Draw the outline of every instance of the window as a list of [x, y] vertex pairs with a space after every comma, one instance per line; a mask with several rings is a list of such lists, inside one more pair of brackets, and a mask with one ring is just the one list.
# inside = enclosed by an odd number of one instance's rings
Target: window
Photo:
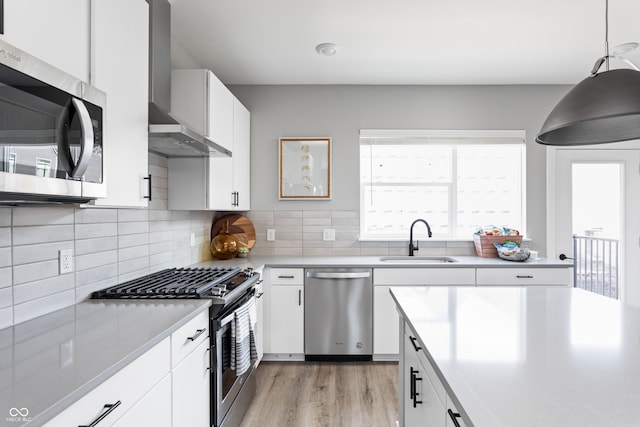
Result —
[[398, 131], [362, 130], [360, 136], [360, 163], [361, 239], [395, 240], [408, 238], [410, 225], [416, 218], [424, 218], [430, 225], [435, 238], [470, 238], [478, 226], [492, 225], [513, 227], [524, 233], [525, 215], [525, 154], [524, 131]]

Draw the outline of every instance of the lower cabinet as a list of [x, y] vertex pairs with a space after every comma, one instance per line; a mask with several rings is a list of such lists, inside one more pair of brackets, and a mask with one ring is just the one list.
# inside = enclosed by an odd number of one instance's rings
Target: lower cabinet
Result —
[[[142, 425], [157, 425], [147, 423], [140, 424], [134, 421], [139, 419], [142, 408], [149, 406], [168, 407], [168, 417], [170, 421], [171, 405], [171, 389], [164, 386], [156, 388], [159, 383], [164, 382], [169, 377], [170, 363], [170, 339], [167, 338], [142, 355], [45, 424], [48, 427], [63, 427], [87, 425], [97, 425], [96, 420], [102, 417], [100, 426], [114, 425], [117, 420], [120, 427], [127, 426], [136, 427]], [[158, 425], [171, 425], [159, 423]], [[166, 411], [166, 407], [161, 410]]]
[[476, 282], [478, 286], [488, 285], [495, 286], [570, 286], [573, 280], [573, 270], [570, 268], [528, 268], [524, 267], [512, 268], [497, 268], [477, 268], [476, 277]]
[[269, 294], [268, 304], [269, 308], [268, 322], [269, 334], [269, 341], [268, 351], [270, 359], [302, 359], [304, 351], [304, 270], [297, 268], [270, 268], [265, 271], [267, 287], [264, 291]]
[[172, 399], [173, 409], [172, 414], [173, 426], [210, 427], [210, 360], [209, 319], [207, 310], [187, 323], [171, 335], [172, 359]]
[[465, 427], [466, 425], [451, 397], [449, 396], [431, 364], [424, 353], [423, 346], [409, 325], [402, 320], [404, 332], [402, 342], [401, 358], [400, 397], [399, 407], [400, 411], [400, 426], [405, 427]]
[[166, 375], [161, 382], [150, 391], [113, 425], [114, 427], [137, 426], [172, 427], [171, 389], [172, 383], [170, 375]]

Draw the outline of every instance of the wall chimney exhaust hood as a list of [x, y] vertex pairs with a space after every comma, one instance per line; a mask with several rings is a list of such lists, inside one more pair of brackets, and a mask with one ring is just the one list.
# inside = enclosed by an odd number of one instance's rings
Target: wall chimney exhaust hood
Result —
[[171, 6], [168, 0], [148, 0], [150, 15], [149, 54], [149, 134], [148, 138], [149, 150], [170, 157], [231, 157], [231, 152], [213, 141], [195, 131], [169, 114], [171, 106]]

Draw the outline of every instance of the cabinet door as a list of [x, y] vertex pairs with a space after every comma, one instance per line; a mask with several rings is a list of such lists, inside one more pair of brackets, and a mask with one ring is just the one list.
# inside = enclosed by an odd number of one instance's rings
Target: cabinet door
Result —
[[210, 360], [209, 341], [205, 340], [172, 371], [173, 381], [172, 395], [173, 399], [173, 426], [183, 426], [208, 427], [210, 419]]
[[519, 286], [551, 285], [564, 286], [569, 286], [572, 282], [572, 268], [533, 268], [519, 267], [517, 268], [477, 268], [476, 279], [477, 285], [496, 285]]
[[462, 418], [459, 411], [449, 397], [447, 399], [447, 410], [446, 427], [464, 427], [467, 425]]
[[264, 326], [265, 317], [264, 310], [265, 297], [264, 284], [263, 280], [261, 279], [256, 286], [256, 312], [257, 316], [256, 347], [258, 358], [256, 366], [259, 364], [263, 357], [265, 349], [264, 342], [265, 344], [265, 338], [264, 334], [266, 329]]
[[82, 0], [4, 0], [4, 34], [0, 36], [6, 42], [84, 81], [89, 83], [90, 45], [90, 9], [89, 2]]
[[233, 157], [233, 190], [236, 194], [236, 199], [234, 209], [242, 211], [250, 210], [250, 172], [251, 168], [250, 155], [250, 113], [234, 96], [234, 134]]
[[392, 355], [397, 356], [399, 351], [399, 318], [395, 303], [393, 300], [389, 291], [389, 286], [374, 286], [374, 357], [377, 355]]
[[172, 427], [171, 412], [171, 377], [168, 373], [163, 380], [158, 384], [129, 410], [129, 411], [112, 426], [116, 427], [138, 427], [143, 426], [168, 427]]
[[207, 136], [215, 142], [233, 152], [233, 126], [234, 96], [230, 91], [213, 73], [209, 71], [208, 76], [208, 92], [209, 96], [208, 103], [208, 121]]
[[403, 405], [404, 413], [404, 423], [405, 427], [423, 426], [436, 427], [446, 427], [445, 409], [438, 397], [434, 388], [417, 356], [416, 352], [409, 338], [405, 334], [404, 345], [404, 373], [405, 377], [404, 382], [405, 386], [404, 395], [405, 397]]
[[270, 328], [271, 340], [271, 352], [277, 354], [302, 354], [304, 350], [304, 311], [303, 304], [304, 298], [302, 285], [272, 285], [270, 294], [271, 308], [270, 312], [271, 322]]
[[107, 94], [103, 133], [104, 137], [104, 169], [107, 186], [107, 198], [95, 201], [96, 206], [144, 207], [148, 205], [149, 188], [148, 181], [144, 179], [148, 174], [148, 21], [149, 14], [147, 2], [143, 0], [92, 0], [92, 63], [91, 84]]

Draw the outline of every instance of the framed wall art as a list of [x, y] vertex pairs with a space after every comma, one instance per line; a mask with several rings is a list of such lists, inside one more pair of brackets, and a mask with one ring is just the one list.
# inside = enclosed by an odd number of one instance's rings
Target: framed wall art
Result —
[[279, 200], [331, 200], [331, 137], [319, 137], [317, 138], [279, 138]]

